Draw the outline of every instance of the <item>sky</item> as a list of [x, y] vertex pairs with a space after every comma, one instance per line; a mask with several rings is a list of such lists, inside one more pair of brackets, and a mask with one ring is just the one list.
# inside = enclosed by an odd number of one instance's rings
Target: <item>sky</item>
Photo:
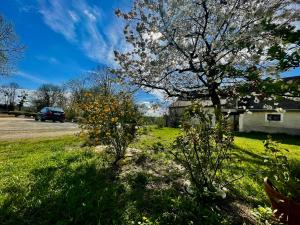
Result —
[[[5, 19], [14, 25], [16, 34], [17, 34], [21, 43], [26, 46], [24, 54], [17, 67], [18, 71], [9, 78], [0, 78], [0, 84], [12, 82], [17, 82], [22, 88], [29, 89], [37, 89], [42, 83], [50, 83], [59, 85], [92, 69], [99, 65], [115, 66], [113, 51], [116, 49], [125, 51], [127, 46], [123, 36], [123, 21], [115, 16], [114, 10], [118, 8], [125, 10], [129, 8], [131, 4], [131, 0], [0, 0], [0, 14], [4, 15]], [[147, 104], [151, 102], [156, 102], [162, 97], [159, 93], [155, 95], [141, 91], [136, 94], [136, 99], [140, 102]]]
[[[22, 88], [31, 89], [37, 89], [42, 83], [62, 84], [68, 80], [94, 68], [98, 65], [115, 66], [113, 53], [113, 49], [126, 50], [127, 46], [123, 36], [123, 26], [122, 21], [114, 15], [114, 10], [118, 8], [127, 10], [131, 4], [131, 0], [0, 0], [0, 14], [4, 15], [5, 19], [13, 24], [21, 43], [25, 45], [26, 49], [23, 57], [18, 64], [18, 72], [9, 78], [0, 78], [0, 84], [12, 82], [17, 82]], [[138, 92], [137, 97], [138, 101], [148, 103], [162, 97], [161, 93], [157, 92], [153, 95], [142, 92]], [[285, 73], [284, 76], [300, 75], [300, 68]]]

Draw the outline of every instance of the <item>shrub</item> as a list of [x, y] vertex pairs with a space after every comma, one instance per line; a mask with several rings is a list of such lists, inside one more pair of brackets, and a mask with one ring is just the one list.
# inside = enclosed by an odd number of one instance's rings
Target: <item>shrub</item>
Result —
[[166, 127], [166, 120], [165, 116], [161, 117], [157, 117], [155, 120], [155, 122], [156, 128], [160, 129], [164, 127]]
[[77, 120], [78, 116], [75, 109], [72, 107], [68, 107], [70, 108], [67, 108], [63, 111], [65, 111], [65, 117], [66, 121], [68, 121], [72, 122]]
[[[229, 158], [231, 144], [233, 141], [233, 137], [226, 126], [226, 120], [224, 119], [222, 124], [217, 124], [214, 128], [212, 125], [212, 117], [202, 109], [201, 105], [195, 103], [184, 113], [182, 124], [183, 134], [175, 140], [172, 153], [177, 161], [185, 168], [189, 182], [191, 185], [189, 192], [201, 202], [208, 200], [210, 200], [217, 195], [225, 196], [225, 194], [222, 190], [223, 180], [222, 172], [224, 165], [224, 161]], [[220, 131], [222, 131], [222, 135], [220, 138]]]
[[269, 207], [258, 206], [258, 208], [256, 208], [253, 210], [253, 214], [257, 220], [257, 223], [260, 225], [281, 225], [283, 224], [277, 221], [276, 220], [273, 215], [273, 210]]
[[160, 142], [156, 142], [152, 144], [151, 149], [156, 153], [165, 151], [165, 146]]
[[286, 154], [288, 151], [287, 149], [282, 147], [278, 142], [274, 141], [270, 135], [268, 135], [268, 139], [263, 142], [266, 154], [266, 158], [265, 163], [269, 163], [270, 166], [267, 172], [268, 177], [276, 182], [276, 186], [279, 190], [281, 192], [285, 195], [299, 202], [300, 202], [300, 181], [296, 174], [292, 174], [296, 171], [292, 171], [291, 165]]
[[78, 105], [83, 112], [83, 119], [79, 122], [83, 133], [87, 135], [89, 140], [90, 144], [95, 145], [101, 144], [110, 146], [115, 155], [115, 163], [124, 157], [126, 149], [135, 137], [139, 117], [139, 113], [132, 99], [131, 95], [123, 93], [104, 95], [97, 95], [97, 96], [87, 93], [85, 96], [86, 100], [84, 104]]

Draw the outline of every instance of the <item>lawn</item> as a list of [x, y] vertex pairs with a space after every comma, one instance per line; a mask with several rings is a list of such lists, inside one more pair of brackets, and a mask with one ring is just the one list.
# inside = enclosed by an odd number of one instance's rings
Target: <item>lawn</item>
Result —
[[[110, 166], [111, 156], [103, 151], [95, 151], [94, 148], [80, 147], [81, 141], [76, 137], [64, 137], [50, 140], [42, 139], [0, 143], [0, 224], [126, 224], [159, 224], [187, 224], [193, 220], [195, 225], [204, 222], [208, 224], [214, 224], [222, 218], [220, 224], [233, 224], [229, 214], [225, 217], [222, 211], [211, 207], [197, 208], [185, 197], [179, 187], [180, 181], [180, 175], [167, 152], [166, 149], [180, 132], [178, 129], [166, 128], [157, 129], [151, 126], [148, 133], [144, 132], [132, 146], [131, 154], [122, 164], [122, 170], [117, 172]], [[265, 158], [262, 141], [267, 137], [263, 134], [236, 134], [235, 140], [233, 164], [234, 177], [245, 176], [231, 185], [229, 195], [254, 208], [260, 205], [269, 205], [268, 201], [262, 189], [262, 178], [268, 165], [264, 162]], [[276, 135], [275, 139], [280, 141], [289, 150], [288, 157], [292, 160], [294, 168], [299, 168], [300, 156], [300, 138], [281, 135]], [[156, 148], [158, 142], [162, 144], [163, 148]], [[241, 221], [235, 223], [241, 224]]]

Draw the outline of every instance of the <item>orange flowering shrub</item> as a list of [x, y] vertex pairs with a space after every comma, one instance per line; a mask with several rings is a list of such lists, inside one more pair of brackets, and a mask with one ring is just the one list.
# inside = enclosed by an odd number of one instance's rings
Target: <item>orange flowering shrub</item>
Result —
[[90, 143], [94, 145], [102, 144], [110, 146], [114, 152], [116, 157], [116, 162], [125, 156], [126, 149], [135, 137], [138, 119], [140, 114], [130, 95], [124, 93], [105, 95], [93, 95], [88, 92], [85, 96], [85, 103], [79, 105], [79, 107], [83, 113], [83, 119], [79, 122], [83, 133], [87, 134]]

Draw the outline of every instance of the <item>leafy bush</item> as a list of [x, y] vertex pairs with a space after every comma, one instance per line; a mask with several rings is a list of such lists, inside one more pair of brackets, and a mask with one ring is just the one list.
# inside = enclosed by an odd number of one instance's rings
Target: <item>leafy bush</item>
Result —
[[65, 118], [66, 120], [71, 122], [76, 121], [77, 121], [78, 115], [78, 114], [74, 108], [70, 107], [68, 108], [67, 108], [64, 110], [65, 114]]
[[165, 151], [165, 146], [160, 142], [156, 142], [152, 144], [151, 149], [156, 153]]
[[149, 132], [148, 127], [144, 126], [141, 126], [138, 130], [138, 134], [141, 135], [147, 135]]
[[253, 210], [253, 214], [257, 220], [258, 224], [261, 225], [283, 225], [273, 217], [273, 210], [269, 207], [265, 207], [259, 206], [259, 207]]
[[267, 158], [265, 162], [271, 165], [267, 174], [271, 179], [275, 180], [277, 188], [285, 195], [294, 199], [300, 202], [300, 180], [294, 175], [292, 175], [293, 171], [292, 171], [290, 163], [285, 153], [289, 151], [282, 147], [278, 142], [274, 141], [269, 134], [268, 139], [264, 141], [264, 146]]
[[[204, 202], [202, 201], [210, 200], [218, 195], [225, 197], [225, 194], [222, 188], [223, 184], [223, 179], [222, 172], [224, 165], [224, 161], [229, 158], [231, 144], [233, 141], [233, 137], [226, 127], [226, 120], [224, 119], [222, 124], [217, 124], [214, 128], [212, 125], [212, 119], [210, 115], [202, 109], [200, 104], [195, 103], [184, 113], [182, 126], [183, 130], [183, 134], [177, 138], [174, 144], [172, 153], [177, 161], [184, 167], [191, 185], [189, 193], [196, 197], [198, 201]], [[222, 131], [222, 135], [220, 138], [220, 131]]]
[[115, 155], [115, 164], [119, 160], [124, 157], [126, 149], [130, 143], [134, 140], [139, 117], [139, 113], [130, 95], [125, 93], [112, 94], [106, 95], [94, 95], [87, 93], [85, 96], [86, 100], [84, 104], [78, 105], [83, 112], [83, 118], [80, 122], [82, 132], [88, 136], [89, 144], [94, 145], [102, 144], [110, 146]]
[[166, 127], [166, 120], [165, 116], [161, 117], [157, 117], [155, 120], [155, 122], [156, 128], [160, 129], [161, 128]]

